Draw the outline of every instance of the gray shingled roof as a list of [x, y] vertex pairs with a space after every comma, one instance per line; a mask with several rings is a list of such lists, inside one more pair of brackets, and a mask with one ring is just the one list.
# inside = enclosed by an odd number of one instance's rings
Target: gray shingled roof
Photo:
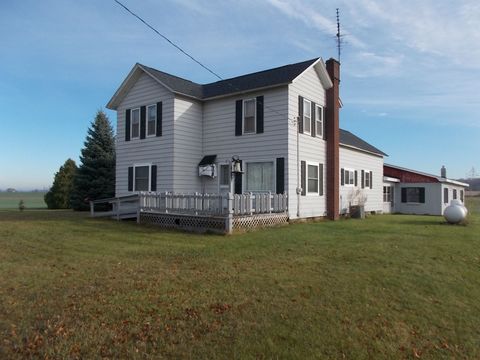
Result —
[[340, 144], [357, 148], [370, 152], [384, 156], [389, 156], [383, 152], [372, 145], [366, 142], [352, 133], [348, 131], [341, 129], [340, 130]]
[[310, 60], [253, 73], [219, 81], [207, 84], [198, 84], [188, 80], [142, 65], [153, 76], [175, 92], [201, 99], [205, 99], [234, 93], [247, 91], [255, 89], [275, 86], [289, 83], [320, 58], [316, 58]]

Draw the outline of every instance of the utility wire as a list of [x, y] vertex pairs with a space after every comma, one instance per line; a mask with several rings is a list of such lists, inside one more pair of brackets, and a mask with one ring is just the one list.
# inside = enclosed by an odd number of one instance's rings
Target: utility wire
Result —
[[[223, 78], [214, 71], [191, 55], [176, 44], [166, 36], [161, 33], [140, 16], [135, 13], [122, 3], [117, 0], [112, 0], [120, 6], [130, 14], [136, 18], [145, 25], [186, 56], [219, 79], [223, 81], [233, 89], [237, 91], [242, 92], [242, 90]], [[277, 115], [284, 116], [284, 114], [282, 114], [275, 109], [267, 105], [263, 102], [264, 107], [276, 113]], [[290, 119], [287, 112], [287, 118], [294, 126], [298, 120], [296, 119]]]

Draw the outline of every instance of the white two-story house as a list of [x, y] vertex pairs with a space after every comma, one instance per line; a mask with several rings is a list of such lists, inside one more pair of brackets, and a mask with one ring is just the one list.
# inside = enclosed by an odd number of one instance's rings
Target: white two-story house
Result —
[[[116, 195], [120, 196], [142, 191], [185, 193], [284, 193], [288, 195], [288, 217], [292, 219], [318, 217], [336, 218], [361, 196], [364, 202], [366, 211], [383, 211], [383, 152], [349, 132], [339, 129], [340, 100], [339, 95], [339, 63], [332, 58], [325, 63], [320, 58], [310, 60], [207, 84], [198, 84], [140, 64], [135, 65], [107, 105], [108, 109], [117, 110]], [[240, 162], [242, 172], [232, 176], [232, 157]], [[207, 171], [209, 176], [199, 176], [199, 166]]]

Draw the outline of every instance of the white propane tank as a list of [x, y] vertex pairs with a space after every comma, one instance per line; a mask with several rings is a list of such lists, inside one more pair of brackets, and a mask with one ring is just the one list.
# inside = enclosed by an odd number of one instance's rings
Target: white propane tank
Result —
[[467, 216], [468, 214], [468, 210], [464, 204], [459, 200], [457, 199], [455, 199], [451, 201], [451, 204], [453, 204], [463, 207], [466, 213]]
[[467, 210], [459, 200], [452, 200], [449, 206], [445, 209], [444, 214], [444, 216], [448, 223], [453, 224], [457, 224], [461, 222], [466, 218], [467, 214]]

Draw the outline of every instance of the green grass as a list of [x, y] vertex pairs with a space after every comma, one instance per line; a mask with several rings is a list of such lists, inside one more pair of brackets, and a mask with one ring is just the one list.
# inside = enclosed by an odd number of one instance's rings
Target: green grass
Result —
[[20, 200], [23, 200], [27, 209], [39, 209], [47, 207], [44, 201], [45, 192], [15, 192], [11, 193], [5, 192], [0, 192], [0, 209], [18, 209], [18, 207]]
[[470, 218], [467, 226], [447, 226], [440, 217], [388, 215], [372, 216], [365, 220], [348, 220], [299, 224], [230, 236], [201, 235], [163, 231], [129, 222], [89, 219], [86, 215], [65, 211], [0, 211], [0, 358], [176, 358], [233, 359], [268, 358], [397, 359], [412, 358], [441, 359], [480, 358], [480, 198], [470, 204]]

